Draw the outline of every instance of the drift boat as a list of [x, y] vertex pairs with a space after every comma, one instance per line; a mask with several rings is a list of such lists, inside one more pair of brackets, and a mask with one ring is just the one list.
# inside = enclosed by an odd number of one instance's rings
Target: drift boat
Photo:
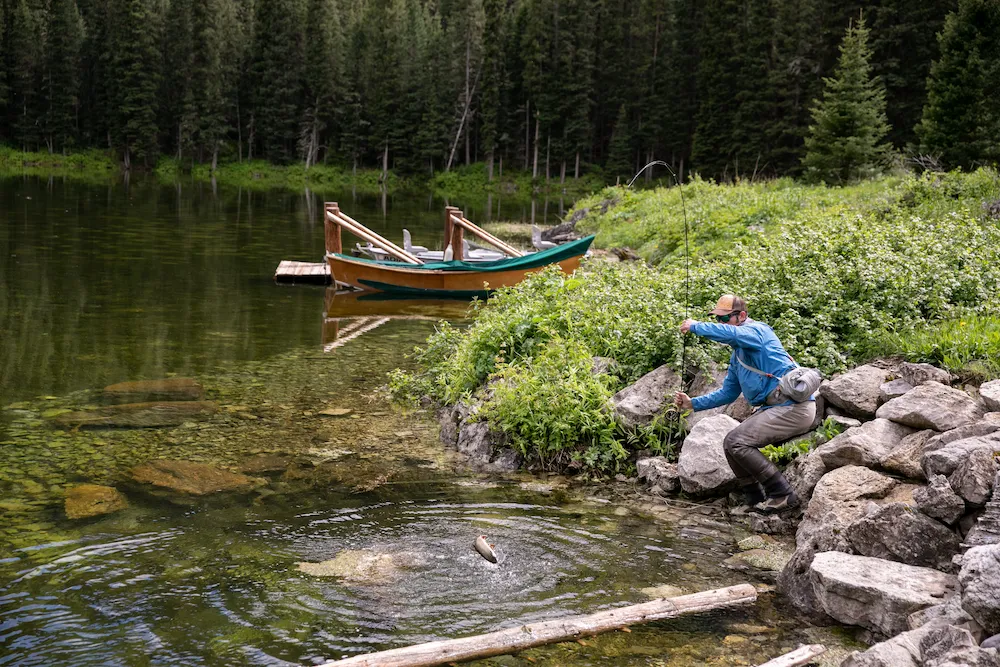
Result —
[[[334, 202], [325, 207], [326, 259], [333, 279], [340, 283], [366, 290], [429, 298], [484, 297], [492, 290], [516, 284], [532, 273], [556, 263], [566, 274], [575, 271], [594, 239], [593, 235], [538, 252], [525, 254], [511, 247], [467, 220], [459, 210], [449, 207], [446, 211], [445, 237], [449, 247], [445, 253], [454, 248], [454, 260], [427, 263], [343, 214]], [[462, 260], [463, 232], [467, 230], [510, 256], [498, 260], [472, 263]], [[344, 254], [340, 235], [343, 228], [368, 242], [380, 247], [397, 261], [390, 261], [361, 258]]]

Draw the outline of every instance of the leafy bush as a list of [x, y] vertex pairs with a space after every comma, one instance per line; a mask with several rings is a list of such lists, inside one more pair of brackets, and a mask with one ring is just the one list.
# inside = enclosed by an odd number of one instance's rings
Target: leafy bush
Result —
[[[799, 187], [789, 181], [723, 187], [699, 181], [683, 187], [692, 235], [690, 302], [694, 314], [706, 312], [722, 292], [746, 295], [752, 317], [769, 323], [798, 363], [834, 372], [874, 355], [898, 354], [984, 375], [998, 374], [1000, 340], [996, 293], [1000, 293], [1000, 223], [987, 216], [982, 203], [1000, 198], [997, 172], [984, 169], [972, 174], [932, 174], [891, 179], [845, 188]], [[663, 363], [688, 367], [728, 358], [728, 348], [690, 337], [684, 346], [677, 326], [687, 314], [682, 221], [678, 188], [640, 193], [613, 187], [578, 205], [592, 210], [582, 225], [598, 231], [598, 244], [639, 246], [644, 255], [659, 262], [655, 269], [639, 263], [587, 262], [571, 277], [550, 268], [498, 293], [479, 308], [470, 327], [462, 332], [443, 328], [429, 339], [421, 372], [393, 376], [397, 396], [427, 393], [448, 404], [472, 395], [493, 375], [500, 383], [482, 414], [516, 436], [520, 447], [547, 465], [558, 465], [575, 456], [589, 467], [612, 470], [621, 462], [621, 446], [636, 448], [655, 445], [668, 452], [676, 438], [675, 424], [666, 422], [632, 434], [613, 427], [600, 396], [613, 392]], [[583, 378], [584, 358], [607, 356], [618, 362], [618, 376], [599, 380]], [[797, 446], [787, 445], [773, 456], [789, 459]]]
[[841, 432], [841, 425], [832, 419], [826, 418], [816, 430], [807, 437], [794, 440], [777, 445], [767, 445], [760, 450], [769, 460], [777, 465], [785, 465], [800, 456], [808, 453], [816, 447], [829, 441]]

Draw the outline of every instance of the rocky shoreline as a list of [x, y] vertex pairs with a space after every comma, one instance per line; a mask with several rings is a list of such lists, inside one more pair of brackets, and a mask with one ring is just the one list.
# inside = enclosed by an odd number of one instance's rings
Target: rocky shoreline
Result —
[[[840, 664], [844, 667], [1000, 667], [1000, 494], [993, 493], [1000, 485], [1000, 379], [976, 385], [953, 386], [954, 379], [947, 371], [928, 365], [880, 359], [823, 382], [819, 392], [816, 431], [810, 435], [812, 450], [791, 462], [784, 471], [802, 501], [803, 512], [796, 515], [740, 517], [755, 534], [795, 534], [795, 550], [777, 576], [778, 592], [805, 618], [818, 625], [837, 623], [863, 628], [871, 648], [851, 654]], [[648, 493], [666, 498], [681, 492], [699, 498], [725, 497], [735, 482], [721, 449], [725, 435], [750, 414], [749, 405], [738, 403], [690, 416], [677, 464], [662, 457], [639, 457], [636, 470]], [[461, 404], [439, 411], [442, 441], [469, 456], [475, 468], [500, 473], [516, 469], [522, 463], [501, 434], [469, 418], [474, 408]], [[645, 424], [669, 408], [668, 399], [680, 378], [661, 366], [614, 396], [614, 409], [624, 424]], [[697, 378], [692, 396], [717, 388], [725, 372], [716, 369]], [[844, 430], [827, 440], [831, 424]], [[595, 360], [595, 372], [601, 372], [602, 360]]]

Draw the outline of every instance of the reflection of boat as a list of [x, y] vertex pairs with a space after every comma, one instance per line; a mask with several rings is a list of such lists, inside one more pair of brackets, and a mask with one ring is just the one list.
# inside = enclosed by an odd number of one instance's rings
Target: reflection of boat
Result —
[[[489, 291], [518, 283], [531, 273], [556, 263], [567, 274], [576, 269], [593, 240], [591, 236], [527, 255], [511, 247], [467, 220], [458, 209], [446, 209], [445, 239], [448, 245], [444, 257], [454, 256], [453, 260], [426, 263], [414, 254], [385, 239], [342, 213], [336, 203], [328, 203], [325, 208], [326, 257], [332, 277], [338, 282], [363, 289], [429, 297], [462, 297], [485, 296]], [[465, 230], [503, 251], [508, 257], [491, 261], [474, 263], [463, 261]], [[344, 254], [341, 237], [342, 228], [386, 252], [397, 261], [387, 261], [354, 257]]]
[[386, 293], [346, 291], [330, 286], [326, 291], [323, 319], [322, 342], [324, 351], [329, 352], [366, 333], [394, 319], [417, 319], [421, 320], [462, 319], [468, 316], [469, 304], [468, 300], [446, 299], [420, 299], [404, 298]]

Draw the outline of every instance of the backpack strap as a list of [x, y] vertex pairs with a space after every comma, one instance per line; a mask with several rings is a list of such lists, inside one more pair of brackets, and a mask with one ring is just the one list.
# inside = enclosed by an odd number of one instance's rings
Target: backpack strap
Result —
[[746, 369], [752, 372], [771, 378], [777, 379], [777, 376], [767, 373], [745, 363], [741, 358], [738, 352], [735, 355], [738, 362]]

